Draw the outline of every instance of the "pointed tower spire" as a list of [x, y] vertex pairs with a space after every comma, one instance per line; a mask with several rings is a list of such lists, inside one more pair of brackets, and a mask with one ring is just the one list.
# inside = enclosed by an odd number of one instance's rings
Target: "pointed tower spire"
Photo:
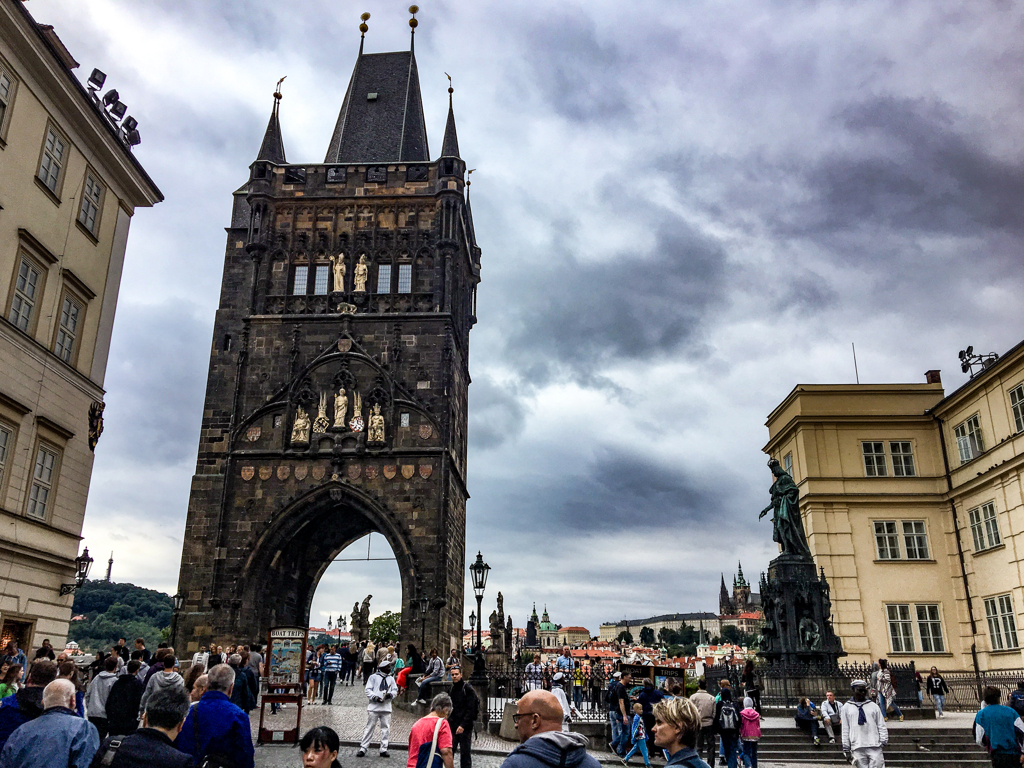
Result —
[[453, 110], [453, 88], [451, 84], [451, 76], [445, 73], [449, 80], [449, 109], [444, 137], [442, 145], [441, 157], [451, 157], [460, 158], [454, 113]]
[[282, 96], [281, 85], [286, 77], [282, 77], [278, 82], [274, 94], [274, 103], [271, 116], [267, 127], [265, 135], [256, 160], [278, 164], [287, 164], [279, 120], [279, 106]]
[[733, 586], [748, 586], [743, 574], [741, 562], [738, 561], [738, 573]]

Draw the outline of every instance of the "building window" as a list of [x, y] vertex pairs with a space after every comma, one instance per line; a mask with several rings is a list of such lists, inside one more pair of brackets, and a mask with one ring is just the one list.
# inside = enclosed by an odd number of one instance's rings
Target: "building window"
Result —
[[919, 604], [915, 606], [916, 610], [919, 636], [921, 641], [922, 652], [929, 653], [944, 653], [941, 622], [939, 615], [939, 606], [935, 604]]
[[378, 264], [377, 289], [376, 293], [391, 293], [391, 264]]
[[29, 495], [28, 516], [45, 520], [53, 485], [54, 473], [57, 457], [55, 452], [45, 447], [40, 446], [37, 453], [34, 470], [32, 484]]
[[63, 361], [71, 363], [77, 334], [81, 309], [78, 303], [72, 300], [70, 296], [65, 295], [62, 306], [55, 346], [55, 352]]
[[400, 264], [398, 271], [398, 293], [403, 294], [411, 293], [412, 283], [411, 277], [412, 269], [412, 264]]
[[330, 269], [328, 265], [319, 265], [315, 266], [314, 285], [313, 293], [316, 295], [326, 295], [328, 292], [328, 282]]
[[912, 451], [911, 443], [908, 441], [892, 441], [889, 443], [894, 472], [894, 476], [899, 477], [915, 477], [916, 473]]
[[304, 265], [294, 267], [293, 280], [293, 286], [292, 295], [306, 295], [308, 287], [307, 285], [308, 279], [308, 266]]
[[924, 521], [918, 521], [904, 520], [902, 523], [907, 559], [920, 559], [925, 560], [929, 559], [929, 553], [925, 525]]
[[914, 643], [910, 609], [908, 604], [886, 605], [889, 629], [891, 641], [892, 652], [897, 653], [914, 652]]
[[886, 466], [886, 462], [883, 442], [862, 442], [865, 473], [867, 477], [884, 477], [887, 475]]
[[789, 474], [792, 478], [793, 470], [793, 465], [792, 452], [789, 452], [784, 456], [783, 461], [783, 466], [787, 474]]
[[5, 425], [0, 424], [0, 489], [2, 489], [9, 452], [13, 445], [13, 431]]
[[64, 165], [67, 148], [66, 141], [52, 128], [48, 128], [40, 165], [37, 176], [46, 187], [56, 194], [61, 171]]
[[879, 560], [885, 560], [900, 559], [899, 538], [895, 521], [874, 521], [874, 529]]
[[88, 231], [94, 235], [98, 233], [99, 213], [103, 191], [103, 187], [92, 173], [87, 173], [86, 177], [78, 220]]
[[978, 415], [975, 414], [956, 427], [954, 431], [961, 462], [966, 463], [984, 452], [984, 443]]
[[40, 285], [40, 270], [26, 258], [22, 258], [15, 285], [15, 289], [8, 320], [23, 331], [28, 332], [32, 313], [35, 306]]
[[1016, 625], [1011, 594], [1007, 594], [996, 597], [988, 598], [984, 601], [992, 646], [994, 651], [1018, 649], [1018, 643]]
[[14, 91], [14, 84], [10, 75], [1, 64], [0, 66], [0, 136], [2, 136], [5, 123], [5, 119], [9, 110]]
[[999, 533], [998, 522], [993, 502], [989, 502], [969, 511], [969, 518], [975, 551], [978, 552], [998, 546], [1002, 541]]
[[1009, 394], [1016, 432], [1020, 432], [1024, 431], [1024, 383], [1011, 390]]

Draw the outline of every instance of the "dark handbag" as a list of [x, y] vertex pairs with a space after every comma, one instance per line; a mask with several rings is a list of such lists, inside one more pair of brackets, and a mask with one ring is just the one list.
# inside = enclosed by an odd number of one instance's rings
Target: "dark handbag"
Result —
[[199, 744], [201, 740], [199, 725], [199, 714], [198, 705], [193, 709], [194, 721], [194, 729], [195, 733], [193, 758], [195, 759], [197, 768], [237, 768], [235, 759], [221, 752], [210, 752], [201, 759], [197, 754]]

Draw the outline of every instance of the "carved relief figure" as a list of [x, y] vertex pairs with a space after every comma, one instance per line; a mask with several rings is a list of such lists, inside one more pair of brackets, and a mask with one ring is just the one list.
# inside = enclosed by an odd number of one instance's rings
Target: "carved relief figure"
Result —
[[351, 614], [351, 638], [354, 643], [358, 643], [362, 639], [360, 629], [360, 619], [359, 604], [358, 601], [354, 603], [353, 610]]
[[346, 420], [348, 409], [348, 398], [344, 388], [342, 386], [335, 397], [334, 427], [346, 428]]
[[366, 291], [366, 285], [368, 277], [368, 268], [365, 254], [362, 254], [359, 259], [354, 271], [354, 292], [361, 293]]
[[369, 608], [372, 595], [367, 595], [359, 609], [359, 616], [361, 629], [364, 634], [368, 634], [370, 624], [369, 619]]
[[330, 425], [330, 421], [327, 417], [327, 394], [322, 392], [318, 405], [318, 415], [312, 425], [314, 433], [324, 433]]
[[361, 413], [362, 407], [362, 400], [361, 395], [358, 391], [354, 391], [353, 398], [353, 415], [349, 423], [349, 428], [354, 432], [359, 432], [363, 431], [365, 424]]
[[291, 444], [308, 444], [310, 435], [310, 421], [308, 416], [302, 406], [298, 406], [291, 436]]
[[798, 627], [802, 644], [809, 650], [818, 650], [821, 646], [821, 635], [818, 625], [809, 616], [804, 616], [800, 621]]
[[331, 260], [333, 267], [334, 292], [343, 292], [345, 289], [345, 283], [346, 267], [343, 253], [336, 256], [332, 256]]
[[367, 437], [368, 442], [377, 443], [383, 443], [385, 440], [385, 435], [384, 418], [380, 411], [380, 404], [375, 404], [372, 413], [369, 418]]

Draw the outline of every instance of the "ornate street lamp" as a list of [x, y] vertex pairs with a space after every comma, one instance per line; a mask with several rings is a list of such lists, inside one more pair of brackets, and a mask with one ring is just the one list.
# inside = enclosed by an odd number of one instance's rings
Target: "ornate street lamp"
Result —
[[469, 568], [472, 579], [473, 587], [477, 602], [476, 647], [473, 673], [475, 677], [485, 675], [485, 665], [482, 654], [482, 626], [483, 622], [482, 607], [482, 601], [490, 566], [483, 561], [482, 555], [479, 551], [476, 560]]
[[420, 612], [421, 624], [421, 644], [420, 651], [421, 655], [426, 652], [424, 647], [425, 643], [425, 627], [426, 615], [429, 608], [429, 599], [425, 597], [421, 597], [416, 601]]
[[74, 584], [62, 584], [60, 588], [60, 595], [63, 596], [74, 593], [76, 589], [82, 586], [85, 582], [94, 559], [89, 556], [88, 548], [86, 547], [80, 555], [75, 558], [76, 574]]
[[173, 608], [170, 634], [172, 643], [177, 643], [176, 631], [179, 612], [183, 604], [184, 596], [177, 592], [172, 598]]

